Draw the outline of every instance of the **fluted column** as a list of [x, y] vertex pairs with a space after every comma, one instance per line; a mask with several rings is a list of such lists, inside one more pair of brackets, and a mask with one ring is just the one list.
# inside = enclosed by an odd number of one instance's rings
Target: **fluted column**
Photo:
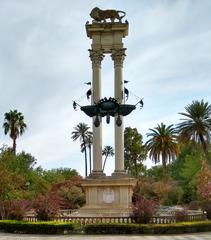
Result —
[[[125, 48], [121, 48], [119, 49], [112, 49], [112, 53], [111, 57], [114, 62], [114, 85], [115, 97], [120, 105], [123, 103], [124, 93], [123, 70], [123, 64], [125, 56]], [[124, 166], [124, 120], [122, 116], [120, 116], [122, 122], [121, 126], [117, 126], [116, 122], [117, 118], [117, 116], [116, 115], [114, 124], [115, 126], [115, 169], [114, 173], [125, 173]]]
[[[104, 57], [102, 49], [97, 50], [89, 49], [90, 57], [90, 58], [92, 62], [92, 104], [94, 104], [98, 102], [101, 98], [101, 63]], [[94, 123], [95, 119], [95, 117], [93, 117], [93, 167], [92, 174], [101, 174], [103, 173], [102, 168], [102, 125], [101, 123], [99, 127], [95, 127]]]

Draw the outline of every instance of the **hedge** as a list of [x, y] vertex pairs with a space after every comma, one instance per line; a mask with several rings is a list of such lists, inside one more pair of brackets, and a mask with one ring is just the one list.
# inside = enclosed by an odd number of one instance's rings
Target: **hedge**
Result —
[[21, 233], [40, 234], [59, 234], [76, 233], [81, 231], [80, 229], [80, 225], [79, 225], [75, 223], [67, 222], [69, 223], [59, 222], [27, 222], [23, 221], [7, 220], [1, 220], [0, 223], [0, 231], [2, 231], [10, 233]]
[[107, 223], [92, 224], [84, 226], [84, 232], [88, 234], [176, 234], [187, 233], [202, 232], [211, 231], [211, 221], [202, 221], [200, 222], [188, 222], [169, 224], [115, 224], [109, 224], [111, 223], [105, 224]]
[[103, 223], [93, 224], [89, 224], [82, 227], [78, 224], [69, 222], [29, 222], [10, 220], [0, 220], [0, 231], [12, 233], [20, 233], [43, 234], [83, 234], [81, 233], [90, 234], [176, 234], [189, 233], [200, 232], [211, 231], [211, 221], [188, 222], [169, 224], [123, 224]]

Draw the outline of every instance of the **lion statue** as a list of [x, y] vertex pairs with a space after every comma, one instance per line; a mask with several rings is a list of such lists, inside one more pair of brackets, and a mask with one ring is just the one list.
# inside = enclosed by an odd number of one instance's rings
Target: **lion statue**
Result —
[[[93, 8], [90, 14], [90, 15], [95, 21], [99, 22], [103, 21], [106, 22], [106, 19], [110, 19], [111, 22], [114, 22], [116, 18], [117, 19], [118, 19], [120, 23], [123, 17], [125, 17], [126, 13], [122, 11], [110, 9], [106, 10], [101, 10], [101, 9], [97, 7]], [[120, 16], [121, 15], [118, 13], [124, 14]]]

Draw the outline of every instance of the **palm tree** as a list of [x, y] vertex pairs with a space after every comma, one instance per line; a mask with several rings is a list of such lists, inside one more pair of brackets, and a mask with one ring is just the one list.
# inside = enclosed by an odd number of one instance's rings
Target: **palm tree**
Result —
[[186, 142], [190, 140], [201, 144], [207, 161], [211, 166], [211, 161], [208, 150], [208, 146], [210, 142], [211, 132], [211, 106], [208, 102], [204, 102], [204, 100], [199, 101], [195, 100], [197, 101], [191, 101], [193, 102], [185, 107], [186, 112], [184, 113], [178, 113], [180, 114], [186, 117], [187, 118], [180, 119], [183, 121], [177, 125], [178, 130], [180, 134], [181, 139]]
[[90, 134], [91, 135], [93, 134], [89, 131], [88, 131], [90, 127], [88, 127], [88, 125], [84, 123], [79, 123], [75, 128], [74, 126], [74, 131], [72, 133], [71, 139], [72, 137], [73, 141], [75, 141], [79, 139], [79, 140], [81, 143], [81, 151], [84, 152], [85, 160], [85, 175], [87, 178], [87, 152], [86, 147], [87, 149], [86, 140]]
[[85, 145], [81, 144], [81, 152], [84, 152], [86, 148], [87, 147], [89, 151], [89, 167], [90, 175], [92, 170], [91, 157], [91, 148], [93, 141], [93, 133], [91, 132], [89, 132], [88, 136], [85, 137]]
[[22, 113], [17, 111], [18, 110], [10, 110], [10, 111], [4, 114], [4, 121], [3, 125], [5, 136], [8, 132], [13, 142], [12, 150], [16, 155], [16, 139], [24, 133], [27, 126], [24, 121], [24, 117]]
[[162, 123], [159, 125], [158, 123], [158, 126], [153, 129], [149, 129], [151, 132], [147, 134], [147, 137], [151, 137], [150, 138], [146, 143], [149, 152], [149, 156], [155, 163], [155, 164], [160, 162], [160, 159], [162, 159], [163, 172], [164, 180], [167, 176], [167, 163], [175, 159], [179, 152], [179, 148], [176, 139], [177, 139], [176, 130], [173, 126], [173, 125], [166, 126], [166, 125]]
[[109, 146], [105, 146], [103, 150], [102, 151], [102, 155], [105, 156], [104, 162], [103, 165], [103, 172], [104, 170], [107, 158], [109, 157], [107, 156], [114, 156], [114, 151], [113, 147]]

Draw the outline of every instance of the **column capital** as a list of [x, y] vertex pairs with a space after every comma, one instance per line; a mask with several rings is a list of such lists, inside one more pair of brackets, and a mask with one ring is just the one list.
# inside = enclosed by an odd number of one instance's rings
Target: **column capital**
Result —
[[118, 66], [122, 67], [123, 65], [123, 64], [126, 54], [125, 55], [126, 48], [114, 48], [116, 49], [112, 49], [112, 53], [111, 55], [113, 62], [114, 60], [114, 65], [115, 67]]
[[92, 66], [93, 68], [96, 67], [100, 68], [101, 67], [101, 63], [104, 57], [103, 50], [101, 49], [96, 50], [92, 49], [90, 49], [88, 50], [90, 54], [89, 56], [92, 62]]

